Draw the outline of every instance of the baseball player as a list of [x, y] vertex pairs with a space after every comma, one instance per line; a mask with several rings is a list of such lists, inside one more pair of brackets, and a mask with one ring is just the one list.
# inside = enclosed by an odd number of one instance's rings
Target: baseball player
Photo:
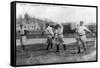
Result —
[[59, 45], [63, 45], [65, 51], [66, 49], [65, 43], [64, 45], [63, 42], [64, 44], [63, 37], [63, 26], [60, 24], [58, 24], [56, 25], [57, 29], [55, 29], [55, 35], [54, 36], [56, 39], [57, 44], [56, 42], [57, 49], [56, 52], [59, 52]]
[[88, 28], [83, 25], [85, 23], [82, 21], [80, 21], [80, 25], [77, 29], [77, 33], [78, 37], [77, 35], [78, 39], [77, 37], [78, 47], [78, 53], [80, 53], [80, 46], [78, 46], [82, 44], [83, 48], [84, 46], [84, 51], [86, 51], [86, 39], [87, 41], [86, 35], [86, 31], [89, 32], [94, 36], [95, 36], [95, 34], [91, 32]]
[[51, 48], [52, 48], [52, 44], [53, 46], [52, 41], [54, 35], [53, 30], [53, 29], [48, 23], [47, 25], [46, 32], [48, 33], [47, 44], [47, 48], [46, 49], [48, 50], [51, 44]]
[[25, 50], [25, 45], [24, 47], [23, 40], [25, 39], [23, 39], [25, 35], [25, 31], [23, 29], [23, 25], [20, 25], [20, 30], [21, 28], [20, 33], [20, 39], [21, 45], [23, 50]]

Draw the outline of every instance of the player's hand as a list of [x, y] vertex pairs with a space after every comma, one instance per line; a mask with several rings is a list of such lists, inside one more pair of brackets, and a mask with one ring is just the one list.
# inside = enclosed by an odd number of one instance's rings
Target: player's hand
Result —
[[92, 34], [95, 38], [95, 34], [93, 33]]
[[93, 42], [94, 41], [97, 39], [93, 38]]

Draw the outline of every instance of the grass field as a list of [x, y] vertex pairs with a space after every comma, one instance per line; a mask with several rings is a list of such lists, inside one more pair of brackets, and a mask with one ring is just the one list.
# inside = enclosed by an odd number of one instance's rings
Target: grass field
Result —
[[[19, 65], [27, 65], [36, 64], [40, 64], [55, 63], [69, 62], [73, 62], [86, 61], [96, 61], [96, 47], [94, 46], [94, 42], [92, 41], [88, 42], [87, 43], [86, 49], [87, 47], [87, 49], [84, 53], [82, 46], [81, 49], [81, 53], [78, 54], [77, 52], [78, 50], [75, 43], [66, 44], [66, 48], [68, 48], [64, 51], [62, 46], [60, 46], [60, 52], [56, 53], [58, 52], [54, 52], [56, 51], [56, 46], [53, 46], [53, 49], [46, 50], [47, 45], [36, 43], [38, 44], [30, 44], [25, 46], [26, 48], [26, 49], [24, 52], [21, 47], [22, 46], [17, 46], [16, 54], [17, 54], [16, 60], [17, 58], [16, 64]], [[65, 41], [67, 41], [66, 39]]]

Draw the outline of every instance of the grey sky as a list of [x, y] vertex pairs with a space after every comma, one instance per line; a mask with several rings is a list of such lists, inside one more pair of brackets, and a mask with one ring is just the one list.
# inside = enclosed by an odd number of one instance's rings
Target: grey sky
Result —
[[84, 7], [80, 7], [66, 6], [58, 6], [54, 5], [54, 6], [51, 5], [47, 6], [49, 5], [45, 5], [37, 4], [39, 5], [35, 4], [25, 4], [17, 3], [17, 10], [16, 11], [17, 19], [21, 14], [24, 18], [24, 14], [27, 13], [31, 16], [36, 16], [34, 17], [45, 19], [46, 18], [54, 21], [59, 23], [62, 22], [80, 22], [78, 21], [82, 20], [88, 23], [91, 22], [96, 22], [96, 8]]

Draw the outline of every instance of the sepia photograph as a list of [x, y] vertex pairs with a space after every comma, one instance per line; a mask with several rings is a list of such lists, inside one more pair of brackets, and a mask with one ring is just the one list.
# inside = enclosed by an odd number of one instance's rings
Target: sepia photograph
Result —
[[62, 5], [46, 4], [38, 3], [40, 4], [32, 3], [16, 3], [16, 40], [16, 65], [35, 65], [48, 64], [67, 63], [71, 63], [86, 62], [97, 61], [97, 22], [96, 11], [97, 13], [96, 7], [77, 6], [69, 5]]

